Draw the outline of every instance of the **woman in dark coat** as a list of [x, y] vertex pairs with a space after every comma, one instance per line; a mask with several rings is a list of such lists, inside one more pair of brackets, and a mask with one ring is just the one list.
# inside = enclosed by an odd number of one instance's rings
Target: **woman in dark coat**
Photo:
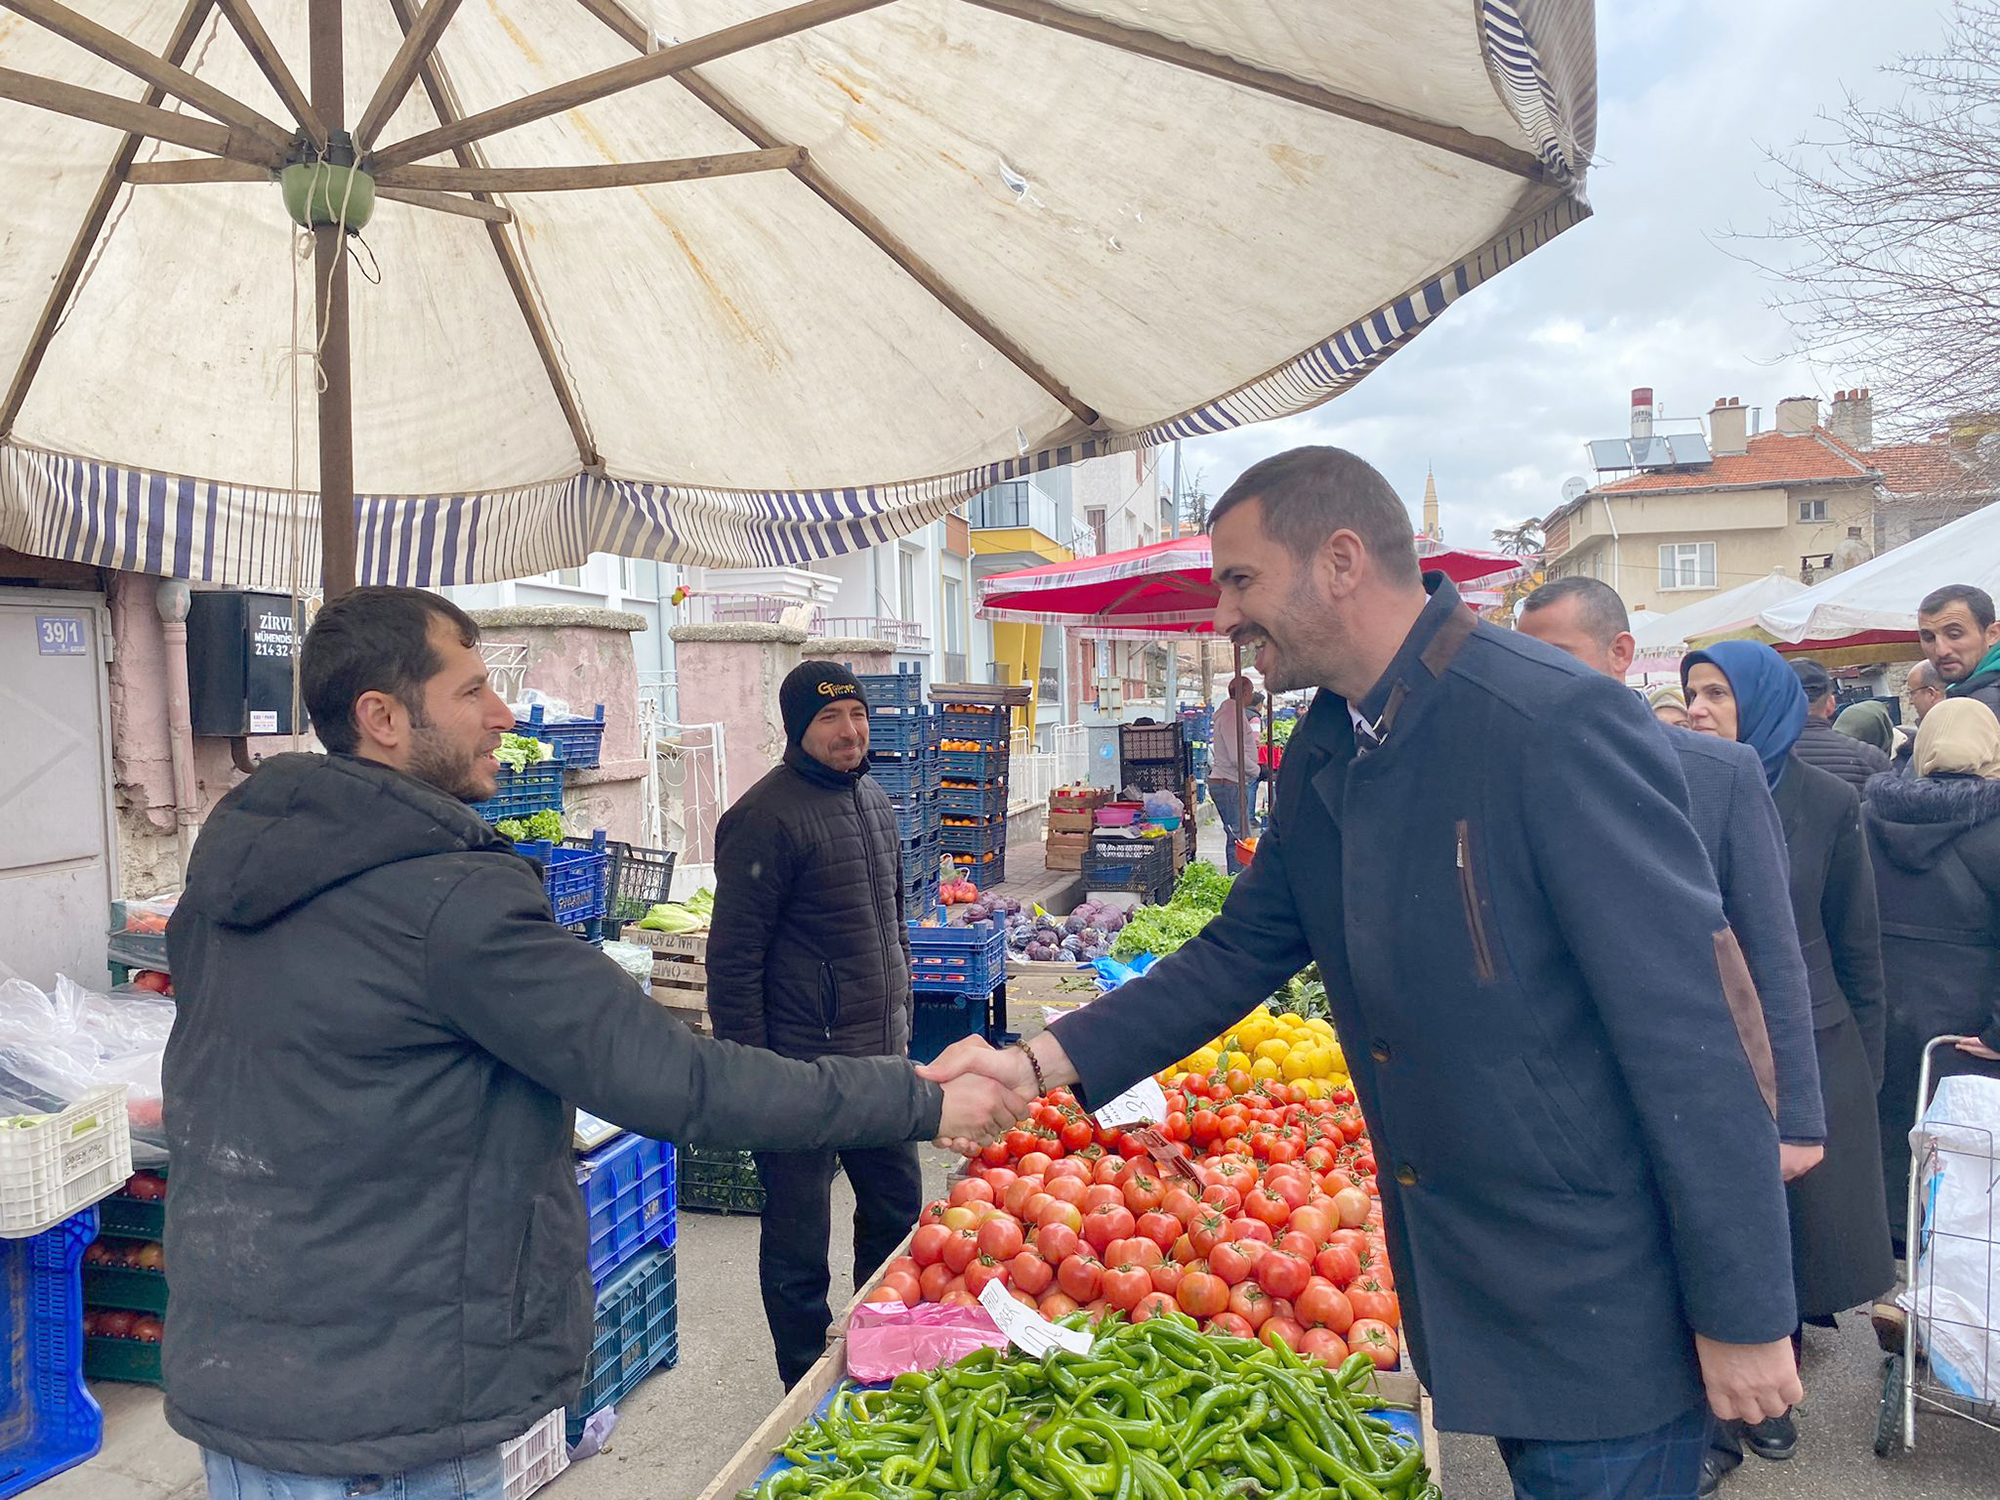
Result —
[[[1882, 1192], [1876, 1095], [1882, 1079], [1885, 1008], [1880, 929], [1872, 869], [1862, 831], [1858, 794], [1840, 778], [1802, 762], [1792, 752], [1807, 718], [1806, 701], [1796, 674], [1767, 646], [1738, 640], [1688, 654], [1681, 664], [1692, 729], [1749, 744], [1759, 752], [1781, 821], [1789, 857], [1792, 903], [1808, 977], [1826, 1120], [1825, 1159], [1788, 1186], [1795, 1284], [1801, 1318], [1830, 1324], [1833, 1314], [1868, 1302], [1890, 1288], [1895, 1274]], [[1746, 1434], [1747, 1444], [1763, 1457], [1786, 1457], [1797, 1441], [1789, 1416], [1758, 1424]]]
[[1904, 1235], [1909, 1134], [1917, 1112], [1918, 1071], [1923, 1049], [1932, 1038], [1951, 1034], [1969, 1039], [1934, 1055], [1933, 1077], [1976, 1072], [2000, 1077], [2000, 724], [1983, 702], [1950, 698], [1927, 713], [1917, 737], [1910, 776], [1883, 772], [1869, 781], [1865, 826], [1877, 884], [1889, 996], [1884, 1081], [1878, 1101], [1888, 1210], [1895, 1237]]

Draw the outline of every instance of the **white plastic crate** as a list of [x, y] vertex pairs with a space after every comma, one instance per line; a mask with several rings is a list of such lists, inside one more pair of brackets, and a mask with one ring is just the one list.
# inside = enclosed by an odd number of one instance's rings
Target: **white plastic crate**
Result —
[[133, 1173], [129, 1124], [126, 1109], [126, 1084], [116, 1084], [92, 1091], [67, 1108], [36, 1123], [15, 1128], [0, 1127], [0, 1238], [24, 1238], [39, 1234], [116, 1191]]
[[546, 1416], [520, 1438], [503, 1445], [504, 1489], [505, 1500], [524, 1500], [562, 1473], [569, 1465], [565, 1409], [559, 1408]]

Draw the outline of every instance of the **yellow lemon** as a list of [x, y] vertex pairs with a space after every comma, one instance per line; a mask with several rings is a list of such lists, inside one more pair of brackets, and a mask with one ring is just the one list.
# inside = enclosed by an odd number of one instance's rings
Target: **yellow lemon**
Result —
[[1314, 1078], [1308, 1078], [1300, 1081], [1302, 1087], [1305, 1091], [1308, 1099], [1315, 1100], [1324, 1097], [1327, 1091], [1321, 1080]]
[[1286, 1053], [1282, 1065], [1283, 1076], [1287, 1082], [1297, 1081], [1313, 1075], [1313, 1057], [1309, 1048], [1294, 1048]]
[[1289, 1049], [1286, 1042], [1276, 1037], [1257, 1044], [1253, 1050], [1253, 1057], [1258, 1060], [1281, 1060]]
[[1260, 1056], [1253, 1061], [1250, 1071], [1253, 1080], [1265, 1080], [1279, 1078], [1281, 1070], [1279, 1063], [1270, 1057]]
[[1305, 1023], [1307, 1027], [1320, 1035], [1331, 1039], [1334, 1035], [1334, 1031], [1330, 1022], [1324, 1018], [1315, 1017]]

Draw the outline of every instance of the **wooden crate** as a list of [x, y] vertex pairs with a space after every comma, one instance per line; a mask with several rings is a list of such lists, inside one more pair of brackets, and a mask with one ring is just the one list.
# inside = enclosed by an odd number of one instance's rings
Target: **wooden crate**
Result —
[[712, 1029], [707, 1005], [705, 964], [708, 941], [707, 933], [671, 934], [626, 927], [626, 940], [640, 942], [654, 951], [651, 997], [674, 1013], [678, 1019], [703, 1034], [710, 1034]]

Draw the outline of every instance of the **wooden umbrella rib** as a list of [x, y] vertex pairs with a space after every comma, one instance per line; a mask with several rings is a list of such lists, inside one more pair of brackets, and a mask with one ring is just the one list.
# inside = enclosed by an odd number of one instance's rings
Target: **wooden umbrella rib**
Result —
[[4, 7], [174, 97], [180, 99], [238, 131], [257, 137], [281, 153], [289, 147], [291, 132], [249, 106], [131, 41], [53, 0], [0, 0]]
[[378, 199], [388, 200], [457, 216], [482, 220], [494, 225], [504, 225], [512, 222], [514, 215], [505, 207], [480, 199], [461, 197], [443, 192], [378, 185], [375, 192]]
[[310, 101], [273, 40], [246, 0], [217, 0], [218, 8], [224, 13], [263, 75], [316, 146], [324, 150], [328, 140], [327, 127]]
[[410, 27], [405, 29], [403, 40], [389, 67], [363, 112], [354, 132], [355, 143], [361, 150], [371, 146], [416, 79], [424, 63], [433, 56], [444, 28], [460, 5], [461, 0], [429, 0]]
[[126, 173], [125, 180], [134, 186], [258, 182], [272, 181], [272, 170], [246, 163], [211, 158], [199, 158], [190, 160], [163, 160], [134, 164]]
[[[551, 331], [532, 295], [525, 264], [505, 226], [489, 222], [486, 227], [491, 245], [569, 429], [584, 469], [595, 469], [602, 463], [580, 406], [563, 371]], [[460, 117], [455, 96], [434, 54], [423, 62], [419, 76], [439, 122], [449, 123]], [[476, 146], [462, 145], [453, 148], [454, 157], [464, 169], [484, 168], [486, 164]], [[388, 0], [399, 26], [407, 33], [413, 23], [409, 0]]]
[[[71, 246], [57, 274], [0, 407], [0, 439], [9, 436], [63, 314], [79, 282], [144, 139], [142, 133], [128, 132], [102, 177]], [[186, 59], [209, 13], [212, 0], [190, 0], [174, 30], [164, 57], [176, 66]], [[151, 87], [144, 97], [147, 104], [156, 104], [165, 91]]]
[[1532, 154], [1501, 141], [1423, 119], [1154, 33], [1067, 9], [1048, 0], [966, 0], [979, 7], [1251, 89], [1390, 133], [1534, 181], [1546, 180], [1543, 164]]
[[887, 4], [891, 0], [807, 0], [799, 4], [633, 59], [495, 107], [392, 144], [373, 154], [370, 170], [408, 164], [461, 144], [473, 142], [631, 89], [690, 68]]
[[375, 175], [379, 185], [463, 191], [528, 193], [652, 185], [796, 168], [806, 160], [806, 150], [800, 146], [775, 149], [728, 153], [673, 160], [539, 168], [488, 168], [408, 166], [387, 168]]
[[0, 97], [145, 137], [151, 137], [230, 159], [274, 166], [282, 163], [285, 152], [259, 136], [246, 136], [235, 127], [0, 66]]

